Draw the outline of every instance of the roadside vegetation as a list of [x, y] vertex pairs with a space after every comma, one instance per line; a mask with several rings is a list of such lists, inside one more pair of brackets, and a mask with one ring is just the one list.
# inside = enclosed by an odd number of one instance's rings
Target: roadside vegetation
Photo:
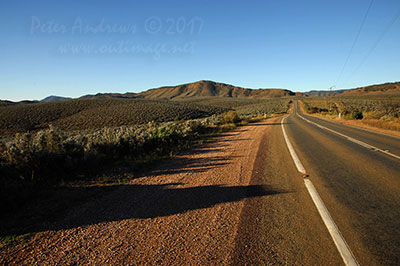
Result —
[[80, 99], [46, 103], [23, 104], [21, 103], [10, 105], [0, 106], [0, 135], [5, 136], [17, 133], [32, 132], [48, 128], [50, 124], [62, 130], [76, 130], [99, 129], [106, 127], [131, 126], [150, 122], [154, 121], [159, 122], [173, 121], [177, 119], [184, 120], [207, 117], [216, 114], [220, 114], [228, 111], [229, 109], [211, 106], [181, 103], [163, 100], [128, 99], [112, 98], [102, 98], [98, 99]]
[[33, 132], [18, 133], [13, 137], [9, 137], [0, 141], [0, 168], [2, 189], [15, 182], [19, 183], [23, 182], [55, 184], [64, 183], [76, 179], [82, 179], [81, 176], [89, 176], [93, 170], [102, 171], [99, 167], [126, 161], [136, 164], [149, 159], [171, 154], [191, 147], [192, 142], [200, 136], [217, 133], [266, 118], [272, 114], [260, 114], [243, 118], [234, 109], [220, 115], [213, 115], [205, 118], [185, 120], [179, 119], [168, 122], [150, 122], [131, 126], [107, 127], [96, 130], [70, 131], [65, 131], [51, 125], [46, 129]]
[[[122, 184], [136, 177], [138, 173], [150, 167], [160, 160], [167, 158], [198, 145], [205, 138], [236, 127], [264, 119], [278, 113], [288, 112], [290, 100], [286, 99], [262, 100], [233, 100], [221, 99], [196, 102], [184, 101], [169, 101], [102, 99], [100, 100], [73, 100], [47, 104], [37, 103], [26, 105], [17, 104], [0, 107], [0, 123], [3, 135], [0, 144], [0, 211], [5, 215], [17, 212], [31, 213], [32, 217], [41, 216], [41, 213], [57, 213], [61, 207], [66, 208], [78, 198], [84, 200], [92, 195], [85, 193], [63, 193], [70, 187], [98, 186], [105, 187]], [[4, 238], [5, 243], [12, 242], [22, 231], [6, 234], [0, 231], [0, 238]]]
[[328, 118], [351, 121], [356, 119], [360, 123], [369, 126], [389, 130], [400, 131], [400, 94], [394, 94], [392, 95], [386, 95], [382, 96], [376, 95], [350, 96], [340, 96], [332, 97], [331, 101], [327, 98], [303, 98], [302, 101], [304, 109], [307, 113], [321, 115]]

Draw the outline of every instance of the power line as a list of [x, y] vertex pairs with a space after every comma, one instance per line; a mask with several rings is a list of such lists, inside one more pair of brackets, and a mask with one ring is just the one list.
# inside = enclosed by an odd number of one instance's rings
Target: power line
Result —
[[356, 36], [354, 40], [351, 48], [343, 66], [339, 75], [337, 79], [335, 84], [337, 84], [341, 78], [349, 60], [353, 52], [355, 45], [357, 42], [359, 38], [361, 32], [371, 8], [374, 1], [375, 0], [371, 0], [367, 10], [364, 16], [361, 24], [359, 28]]
[[363, 59], [357, 67], [352, 73], [346, 80], [346, 83], [365, 63], [368, 58], [372, 53], [386, 34], [395, 23], [400, 16], [400, 8], [389, 23], [388, 23], [383, 31], [376, 40]]

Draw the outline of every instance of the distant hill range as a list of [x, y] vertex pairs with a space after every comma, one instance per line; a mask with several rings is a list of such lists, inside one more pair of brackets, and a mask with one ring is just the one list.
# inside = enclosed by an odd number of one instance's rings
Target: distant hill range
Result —
[[352, 95], [373, 94], [385, 94], [400, 93], [400, 82], [394, 82], [392, 83], [387, 83], [363, 87], [355, 88], [357, 89], [348, 90], [343, 93], [343, 95]]
[[[166, 86], [158, 88], [150, 89], [146, 91], [138, 93], [127, 93], [123, 94], [113, 93], [107, 93], [92, 95], [87, 95], [80, 98], [134, 98], [157, 99], [175, 99], [197, 97], [209, 97], [254, 98], [268, 98], [294, 96], [312, 96], [316, 97], [321, 96], [330, 96], [330, 90], [320, 91], [313, 90], [304, 93], [291, 91], [286, 89], [275, 89], [271, 88], [259, 89], [251, 89], [239, 87], [227, 84], [203, 80], [197, 82], [173, 86]], [[332, 95], [359, 95], [369, 93], [395, 93], [400, 92], [400, 82], [396, 82], [394, 83], [388, 83], [344, 90], [333, 90]]]
[[40, 102], [55, 102], [63, 100], [68, 100], [73, 99], [68, 97], [55, 96], [51, 95], [53, 96], [49, 96], [41, 100]]
[[136, 95], [138, 94], [134, 93], [128, 93], [130, 92], [122, 94], [118, 93], [99, 93], [92, 95], [86, 95], [79, 98], [81, 99], [100, 98], [129, 98], [137, 98]]
[[126, 93], [122, 94], [118, 93], [100, 93], [93, 95], [86, 95], [79, 98], [133, 98], [156, 99], [174, 99], [194, 97], [226, 97], [239, 98], [241, 97], [258, 98], [282, 97], [287, 96], [304, 95], [301, 93], [295, 93], [286, 89], [253, 89], [243, 88], [227, 84], [203, 80], [197, 82], [173, 86], [166, 86], [158, 88], [150, 89], [146, 91], [138, 93]]
[[[197, 82], [173, 86], [166, 86], [158, 88], [150, 89], [146, 91], [138, 93], [100, 93], [92, 95], [87, 95], [80, 97], [80, 99], [101, 98], [113, 98], [132, 99], [136, 98], [153, 99], [162, 99], [166, 100], [195, 97], [220, 97], [243, 98], [268, 98], [294, 96], [302, 96], [321, 97], [330, 95], [330, 91], [326, 90], [322, 91], [312, 90], [304, 93], [291, 91], [286, 89], [274, 89], [270, 88], [260, 89], [252, 89], [244, 88], [218, 82], [202, 80]], [[353, 95], [376, 94], [383, 94], [400, 93], [400, 82], [394, 82], [362, 87], [353, 89], [339, 90], [332, 91], [333, 95]], [[39, 102], [54, 102], [71, 99], [71, 98], [56, 96], [49, 96]], [[0, 100], [0, 106], [12, 105], [17, 103], [3, 100]], [[31, 104], [39, 101], [22, 101], [18, 103]]]
[[[307, 96], [315, 97], [319, 96], [323, 97], [328, 96], [330, 96], [330, 91], [324, 90], [319, 90], [321, 91], [316, 90], [313, 90], [303, 93]], [[343, 93], [347, 91], [348, 90], [332, 90], [332, 95], [338, 95]]]
[[203, 80], [197, 82], [174, 86], [169, 86], [152, 89], [139, 93], [135, 96], [142, 98], [153, 99], [175, 99], [191, 97], [229, 97], [236, 98], [247, 97], [251, 98], [274, 97], [294, 96], [297, 94], [287, 89], [251, 89], [243, 88], [227, 84]]
[[[345, 96], [349, 95], [353, 95], [376, 94], [381, 94], [400, 93], [400, 82], [395, 82], [391, 83], [388, 83], [373, 85], [352, 89], [338, 90], [334, 90], [332, 91], [332, 95], [341, 95]], [[313, 90], [303, 93], [307, 96], [329, 96], [331, 91], [327, 90], [321, 91]]]

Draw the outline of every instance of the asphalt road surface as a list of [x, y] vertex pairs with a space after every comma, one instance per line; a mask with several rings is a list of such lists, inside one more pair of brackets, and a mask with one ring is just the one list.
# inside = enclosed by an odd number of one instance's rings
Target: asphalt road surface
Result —
[[[360, 265], [400, 265], [400, 158], [400, 138], [392, 137], [346, 126], [303, 114], [296, 101], [292, 114], [285, 121], [285, 129], [299, 158], [336, 224]], [[365, 143], [373, 146], [375, 148], [367, 147]], [[294, 165], [293, 161], [287, 163]]]

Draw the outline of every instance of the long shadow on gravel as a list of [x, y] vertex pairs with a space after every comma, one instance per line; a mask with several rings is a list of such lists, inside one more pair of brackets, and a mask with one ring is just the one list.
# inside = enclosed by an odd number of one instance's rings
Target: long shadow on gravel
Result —
[[[251, 186], [209, 186], [183, 187], [179, 184], [149, 185], [139, 185], [127, 184], [125, 185], [103, 186], [89, 186], [42, 188], [35, 189], [32, 197], [21, 204], [11, 212], [5, 213], [0, 220], [0, 237], [8, 235], [38, 232], [49, 230], [56, 230], [72, 228], [103, 222], [119, 221], [125, 219], [142, 219], [153, 218], [178, 214], [193, 210], [207, 208], [220, 204], [242, 200], [246, 198], [251, 198], [286, 193], [285, 191], [278, 191], [266, 186], [255, 185]], [[223, 149], [228, 144], [222, 139], [209, 139], [200, 147], [184, 152], [178, 157], [164, 161], [141, 173], [135, 171], [131, 173], [134, 177], [147, 176], [160, 176], [170, 174], [182, 173], [189, 174], [218, 168], [231, 162], [233, 156], [226, 156], [210, 155]], [[120, 176], [130, 172], [130, 169], [116, 169], [115, 175]], [[184, 154], [203, 154], [202, 158], [190, 158]], [[238, 133], [226, 133], [222, 135], [235, 135]], [[212, 148], [208, 145], [212, 143]]]
[[[137, 173], [136, 177], [147, 176], [158, 176], [171, 174], [188, 173], [188, 174], [205, 172], [211, 169], [218, 169], [218, 168], [228, 164], [233, 158], [238, 156], [231, 156], [227, 157], [221, 156], [211, 156], [213, 157], [197, 158], [191, 158], [181, 157], [175, 158], [166, 168], [164, 164], [159, 167], [156, 166], [152, 169], [147, 171], [141, 175]], [[211, 151], [215, 151], [215, 149], [206, 151], [202, 150], [196, 151], [196, 153], [205, 153]]]
[[[42, 213], [46, 220], [42, 220], [38, 215], [39, 220], [31, 219], [33, 217], [20, 217], [18, 221], [14, 220], [15, 224], [9, 222], [1, 226], [0, 236], [29, 233], [50, 230], [66, 229], [103, 222], [110, 222], [133, 218], [138, 219], [154, 218], [182, 213], [193, 210], [211, 207], [218, 204], [239, 201], [246, 198], [258, 197], [283, 193], [285, 191], [277, 191], [265, 186], [256, 185], [246, 186], [203, 186], [184, 188], [179, 187], [180, 184], [167, 184], [163, 185], [121, 185], [113, 188], [107, 187], [75, 188], [61, 189], [57, 192], [59, 197], [74, 198], [83, 193], [90, 193], [94, 195], [112, 189], [111, 193], [106, 193], [101, 197], [96, 198], [66, 212], [61, 215], [49, 216], [49, 213]], [[66, 205], [70, 203], [68, 201], [62, 203]]]
[[[282, 124], [279, 122], [277, 123], [271, 123], [257, 124], [253, 124], [250, 126], [263, 126], [268, 125], [279, 126]], [[285, 125], [290, 124], [292, 123], [284, 122], [283, 124]]]

